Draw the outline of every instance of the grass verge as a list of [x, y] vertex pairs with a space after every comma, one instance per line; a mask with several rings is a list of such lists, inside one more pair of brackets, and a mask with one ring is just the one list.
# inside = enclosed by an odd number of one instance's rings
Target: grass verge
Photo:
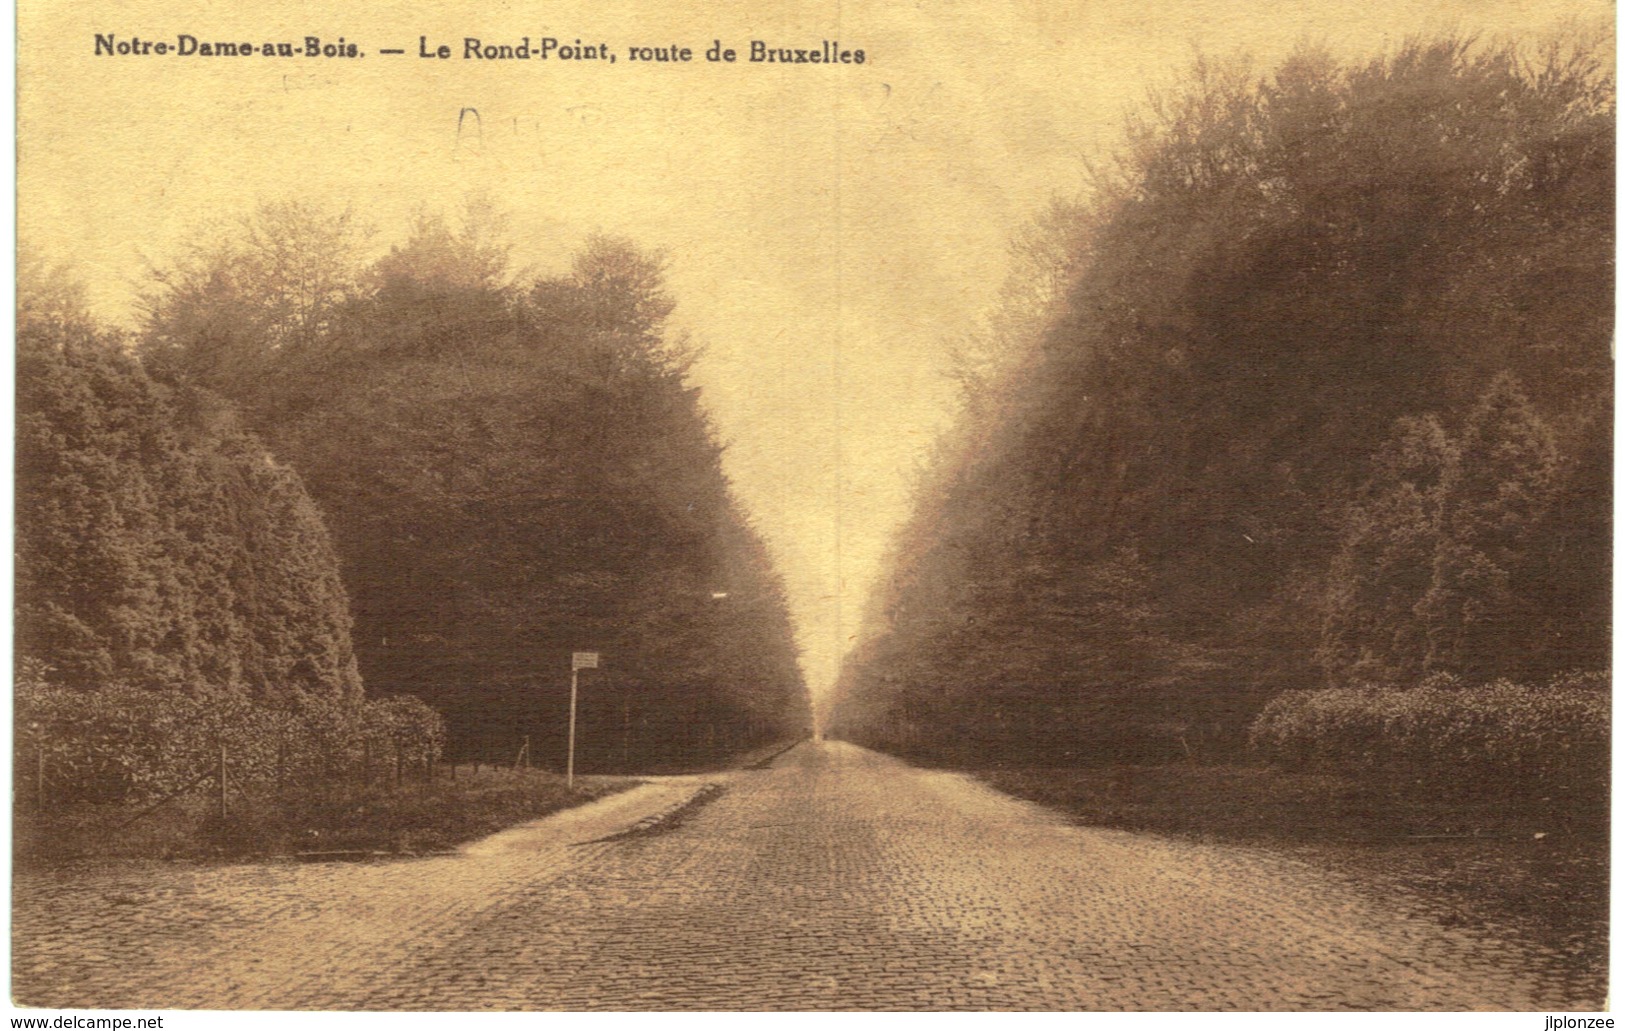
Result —
[[644, 760], [637, 768], [637, 775], [660, 776], [702, 775], [740, 769], [762, 769], [773, 760], [808, 739], [797, 738], [776, 741], [742, 750], [686, 759], [671, 758]]
[[1521, 940], [1556, 958], [1581, 981], [1606, 976], [1608, 948], [1609, 838], [1605, 795], [1580, 799], [1457, 784], [1442, 788], [1437, 779], [1392, 775], [1374, 778], [1349, 772], [1298, 773], [1269, 767], [1183, 764], [1151, 767], [1011, 768], [974, 771], [976, 776], [1002, 791], [1066, 812], [1082, 824], [1262, 846], [1354, 878], [1388, 899], [1450, 926], [1476, 927]]
[[578, 778], [573, 789], [558, 775], [537, 771], [487, 768], [471, 775], [465, 768], [457, 782], [445, 777], [431, 784], [411, 784], [400, 787], [340, 788], [285, 798], [234, 797], [224, 818], [206, 790], [146, 813], [138, 805], [66, 806], [43, 811], [22, 809], [14, 814], [14, 864], [23, 869], [96, 861], [241, 859], [319, 854], [371, 853], [420, 854], [445, 850], [505, 828], [633, 786], [638, 781], [628, 778]]

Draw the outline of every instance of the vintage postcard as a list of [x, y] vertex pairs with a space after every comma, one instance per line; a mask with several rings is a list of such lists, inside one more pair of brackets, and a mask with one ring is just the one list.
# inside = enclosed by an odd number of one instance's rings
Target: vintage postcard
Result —
[[136, 1029], [192, 1011], [452, 1012], [579, 1011], [1514, 1011], [1554, 1029], [1608, 1006], [1616, 8], [1603, 0], [1162, 0], [476, 4], [33, 0], [17, 8], [17, 254], [10, 1002], [19, 1018], [117, 1010]]

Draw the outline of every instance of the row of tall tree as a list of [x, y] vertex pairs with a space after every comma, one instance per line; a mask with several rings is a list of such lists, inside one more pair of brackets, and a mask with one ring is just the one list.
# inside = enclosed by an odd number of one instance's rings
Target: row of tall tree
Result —
[[1584, 45], [1529, 52], [1450, 39], [1411, 42], [1380, 58], [1350, 64], [1304, 49], [1267, 76], [1202, 62], [1184, 88], [1159, 99], [1083, 201], [1059, 204], [1021, 239], [1007, 298], [985, 333], [956, 350], [965, 411], [918, 490], [917, 511], [894, 547], [891, 574], [872, 600], [864, 639], [845, 663], [829, 730], [880, 747], [958, 758], [1159, 759], [1233, 745], [1268, 697], [1320, 684], [1410, 684], [1432, 674], [1539, 681], [1559, 671], [1608, 667], [1610, 598], [1614, 100], [1611, 74]]
[[721, 448], [686, 374], [693, 353], [665, 324], [675, 304], [664, 286], [664, 259], [621, 240], [593, 237], [562, 274], [525, 278], [510, 271], [503, 219], [474, 201], [458, 220], [424, 215], [380, 258], [358, 218], [302, 202], [281, 202], [200, 230], [188, 251], [157, 269], [124, 364], [162, 391], [216, 399], [301, 479], [329, 531], [353, 618], [354, 662], [370, 694], [413, 694], [445, 713], [451, 754], [507, 756], [528, 736], [533, 756], [562, 756], [573, 651], [600, 651], [601, 668], [582, 672], [583, 763], [589, 768], [718, 754], [807, 730], [809, 717], [781, 585], [760, 540], [734, 500], [720, 466]]

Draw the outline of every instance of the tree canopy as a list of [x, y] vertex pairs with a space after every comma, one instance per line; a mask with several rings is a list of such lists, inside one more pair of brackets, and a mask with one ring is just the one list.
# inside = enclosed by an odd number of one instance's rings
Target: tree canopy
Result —
[[893, 571], [871, 606], [865, 640], [846, 664], [831, 721], [836, 732], [890, 747], [990, 755], [1177, 756], [1209, 737], [1232, 740], [1272, 694], [1324, 683], [1398, 683], [1430, 673], [1534, 679], [1608, 664], [1612, 284], [1613, 80], [1583, 49], [1538, 54], [1450, 39], [1409, 43], [1380, 58], [1344, 65], [1305, 49], [1266, 77], [1203, 61], [1183, 89], [1160, 98], [1085, 200], [1059, 205], [1024, 241], [1004, 309], [958, 362], [966, 410], [919, 489], [918, 510], [894, 548]]
[[[692, 355], [666, 322], [676, 303], [664, 286], [665, 257], [616, 238], [593, 236], [561, 274], [521, 278], [508, 269], [503, 219], [476, 201], [456, 220], [421, 215], [407, 237], [374, 262], [349, 259], [360, 251], [329, 244], [355, 229], [347, 215], [271, 204], [246, 221], [260, 229], [209, 245], [158, 276], [142, 338], [141, 352], [164, 377], [209, 385], [237, 402], [253, 426], [304, 478], [329, 520], [355, 608], [357, 657], [370, 691], [418, 695], [447, 713], [452, 751], [510, 745], [522, 731], [554, 751], [565, 726], [571, 651], [601, 651], [603, 669], [582, 674], [584, 738], [607, 761], [636, 739], [640, 755], [721, 750], [805, 730], [808, 716], [781, 584], [722, 475], [719, 444], [685, 372]], [[326, 249], [318, 301], [293, 299], [274, 254]]]

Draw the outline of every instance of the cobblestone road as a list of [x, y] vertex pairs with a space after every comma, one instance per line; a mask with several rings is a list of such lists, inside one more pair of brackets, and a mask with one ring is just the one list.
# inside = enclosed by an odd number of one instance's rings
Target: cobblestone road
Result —
[[843, 743], [806, 743], [763, 770], [718, 775], [724, 793], [663, 833], [596, 841], [694, 793], [701, 780], [666, 780], [485, 841], [454, 856], [373, 864], [149, 869], [121, 874], [19, 877], [14, 886], [13, 996], [19, 1004], [52, 1007], [504, 1010], [521, 1009], [1595, 1009], [1602, 999], [1564, 998], [1517, 949], [1387, 909], [1346, 880], [1261, 851], [1083, 828], [956, 775], [920, 770]]

